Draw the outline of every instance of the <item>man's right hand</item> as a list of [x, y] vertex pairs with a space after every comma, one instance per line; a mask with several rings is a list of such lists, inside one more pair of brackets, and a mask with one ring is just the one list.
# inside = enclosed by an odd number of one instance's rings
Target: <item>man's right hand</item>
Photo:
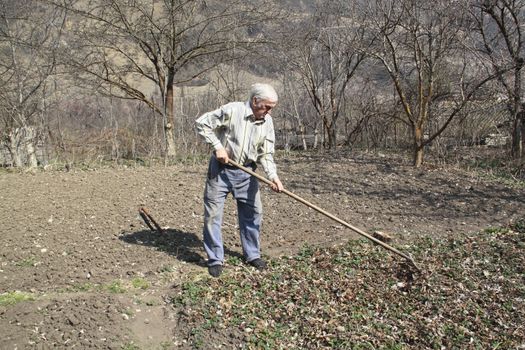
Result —
[[219, 162], [220, 162], [223, 164], [228, 164], [229, 160], [229, 157], [227, 152], [226, 149], [222, 148], [219, 149], [215, 151], [215, 156]]

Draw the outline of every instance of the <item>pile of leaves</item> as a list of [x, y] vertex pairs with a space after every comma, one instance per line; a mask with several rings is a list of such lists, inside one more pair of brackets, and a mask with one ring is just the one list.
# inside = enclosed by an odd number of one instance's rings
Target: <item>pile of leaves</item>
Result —
[[476, 234], [460, 236], [452, 234], [415, 239], [410, 245], [395, 247], [411, 254], [422, 270], [421, 274], [385, 250], [366, 241], [351, 241], [344, 245], [326, 249], [305, 248], [296, 256], [273, 260], [268, 271], [259, 273], [236, 260], [230, 261], [225, 273], [218, 279], [207, 278], [182, 284], [172, 301], [179, 310], [181, 331], [186, 343], [195, 348], [209, 348], [211, 344], [228, 348], [241, 345], [246, 348], [289, 349], [379, 349], [399, 349], [412, 348], [449, 349], [524, 348], [525, 342], [525, 219], [506, 227], [489, 229]]

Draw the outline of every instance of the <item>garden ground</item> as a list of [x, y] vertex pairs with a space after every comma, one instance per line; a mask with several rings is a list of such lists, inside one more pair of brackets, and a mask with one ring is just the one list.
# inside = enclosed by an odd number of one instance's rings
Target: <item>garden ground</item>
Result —
[[[0, 174], [0, 312], [0, 341], [3, 349], [89, 348], [112, 349], [159, 349], [225, 346], [251, 344], [245, 337], [238, 337], [237, 332], [246, 332], [246, 327], [215, 329], [212, 336], [197, 338], [191, 327], [191, 311], [173, 301], [180, 299], [190, 282], [221, 288], [221, 281], [209, 279], [205, 265], [201, 237], [202, 215], [202, 197], [206, 167], [205, 162], [164, 167], [102, 167], [98, 169], [73, 168], [69, 171], [7, 172]], [[427, 165], [417, 170], [397, 155], [360, 153], [349, 155], [312, 154], [306, 155], [281, 154], [276, 158], [281, 179], [287, 189], [367, 232], [381, 231], [394, 238], [391, 244], [417, 257], [418, 244], [424, 244], [422, 239], [470, 239], [488, 228], [504, 227], [523, 218], [525, 211], [525, 187], [520, 182], [491, 177], [487, 172], [469, 171], [449, 166]], [[305, 247], [333, 249], [359, 237], [348, 229], [284, 195], [262, 187], [265, 214], [261, 238], [263, 255], [274, 263], [275, 269], [286, 269], [281, 259], [304, 254]], [[224, 280], [265, 276], [242, 264], [234, 201], [230, 197], [226, 205], [223, 232], [227, 261]], [[162, 234], [150, 231], [139, 218], [138, 207], [144, 205], [166, 231]], [[373, 252], [389, 258], [380, 262], [386, 272], [399, 259], [376, 247]], [[366, 265], [365, 273], [374, 274], [374, 265]], [[288, 306], [291, 300], [275, 300]]]

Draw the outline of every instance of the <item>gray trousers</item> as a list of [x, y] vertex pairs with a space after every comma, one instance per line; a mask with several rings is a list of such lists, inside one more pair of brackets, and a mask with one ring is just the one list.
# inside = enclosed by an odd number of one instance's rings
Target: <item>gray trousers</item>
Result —
[[208, 266], [224, 264], [224, 250], [221, 229], [223, 217], [224, 204], [228, 194], [232, 193], [237, 205], [239, 229], [244, 258], [249, 262], [260, 257], [260, 245], [259, 236], [262, 218], [262, 203], [260, 197], [259, 185], [257, 179], [239, 169], [219, 163], [215, 158], [211, 156], [204, 195], [204, 222], [203, 235], [204, 247], [208, 257]]

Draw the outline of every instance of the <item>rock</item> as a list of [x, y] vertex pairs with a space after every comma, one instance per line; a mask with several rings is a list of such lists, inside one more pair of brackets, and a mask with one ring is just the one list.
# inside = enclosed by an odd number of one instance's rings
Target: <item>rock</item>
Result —
[[73, 326], [75, 326], [79, 324], [81, 322], [73, 315], [70, 314], [66, 316], [67, 319], [69, 323]]

